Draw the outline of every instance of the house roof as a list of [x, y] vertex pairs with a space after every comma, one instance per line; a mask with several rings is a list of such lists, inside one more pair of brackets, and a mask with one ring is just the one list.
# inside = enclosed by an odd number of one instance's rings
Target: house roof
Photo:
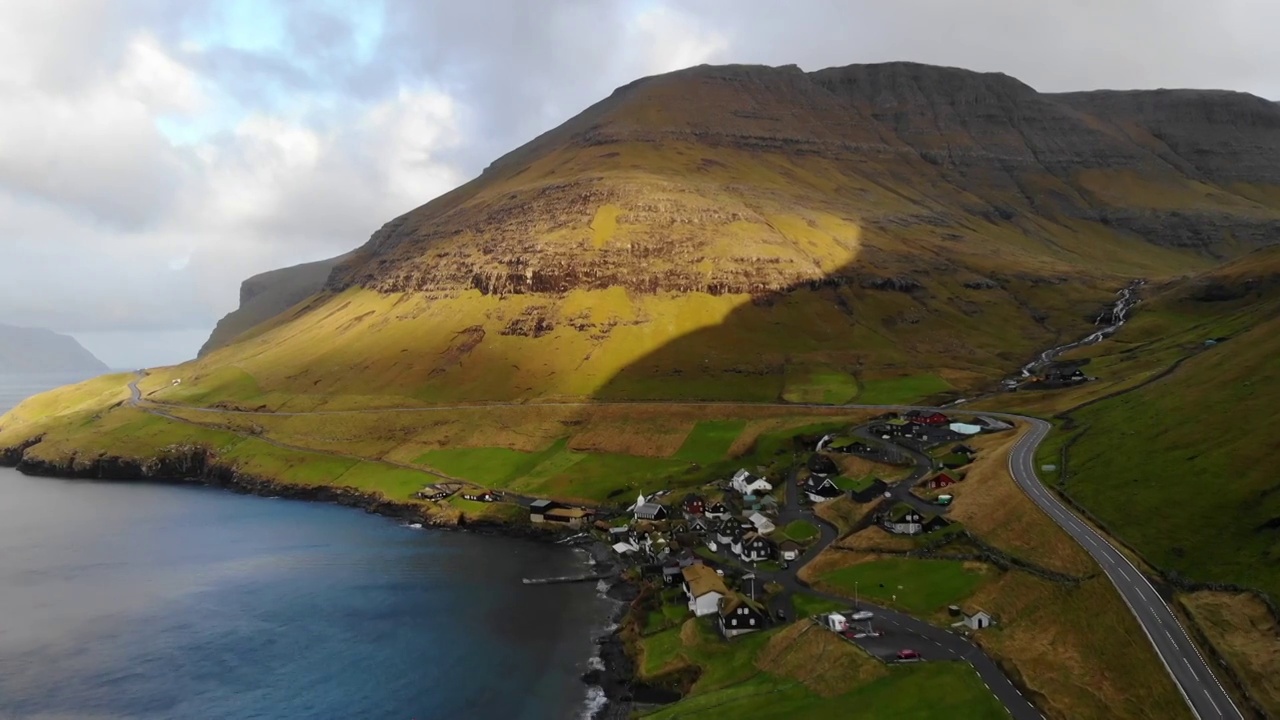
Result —
[[647, 502], [638, 506], [635, 510], [635, 515], [642, 518], [649, 519], [653, 519], [661, 512], [666, 512], [665, 507], [657, 503]]
[[763, 615], [764, 613], [763, 607], [757, 602], [753, 601], [744, 595], [736, 592], [727, 595], [720, 599], [718, 610], [721, 615], [728, 615], [736, 611], [739, 607], [746, 606]]
[[553, 508], [548, 510], [543, 514], [547, 517], [557, 517], [569, 519], [574, 519], [588, 517], [595, 515], [592, 511], [582, 508]]
[[684, 580], [689, 586], [690, 593], [696, 598], [716, 591], [722, 595], [727, 595], [728, 591], [721, 577], [711, 567], [701, 564], [696, 564], [683, 568], [682, 573]]
[[534, 501], [530, 505], [530, 509], [535, 511], [551, 509], [551, 508], [556, 507], [554, 501], [547, 499], [539, 499]]
[[930, 515], [922, 512], [911, 506], [905, 503], [898, 503], [890, 509], [887, 516], [890, 521], [901, 521], [908, 513], [915, 513], [921, 515], [922, 520], [928, 520]]
[[782, 550], [800, 550], [804, 547], [795, 540], [790, 539], [786, 539], [779, 543], [779, 548]]

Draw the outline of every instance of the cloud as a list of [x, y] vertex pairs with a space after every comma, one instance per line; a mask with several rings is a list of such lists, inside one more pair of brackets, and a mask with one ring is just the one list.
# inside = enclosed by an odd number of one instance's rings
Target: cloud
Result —
[[[471, 178], [495, 158], [555, 126], [634, 78], [706, 62], [795, 63], [808, 70], [849, 63], [912, 60], [1009, 73], [1042, 90], [1175, 86], [1226, 87], [1280, 99], [1280, 50], [1271, 29], [1280, 25], [1280, 4], [1265, 0], [1028, 3], [1021, 0], [913, 0], [909, 2], [798, 0], [785, 6], [763, 0], [471, 0], [464, 2], [408, 0], [64, 0], [0, 4], [0, 269], [0, 320], [82, 333], [101, 345], [125, 349], [128, 337], [197, 338], [236, 303], [239, 281], [256, 272], [342, 253], [360, 244], [384, 222]], [[132, 365], [144, 351], [118, 350]], [[154, 354], [156, 343], [133, 345]]]

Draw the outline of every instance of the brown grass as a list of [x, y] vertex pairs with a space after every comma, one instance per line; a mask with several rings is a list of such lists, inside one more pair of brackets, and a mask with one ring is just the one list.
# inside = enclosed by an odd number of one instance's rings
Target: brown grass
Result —
[[866, 551], [878, 550], [903, 551], [910, 550], [915, 547], [914, 541], [908, 536], [899, 535], [887, 532], [880, 528], [875, 526], [866, 528], [841, 539], [836, 545], [845, 548]]
[[798, 622], [776, 634], [760, 652], [756, 660], [757, 667], [774, 675], [795, 679], [822, 697], [832, 697], [840, 695], [886, 675], [888, 671], [883, 664], [873, 659], [850, 642], [808, 621]]
[[[858, 503], [846, 494], [836, 499], [814, 505], [814, 511], [817, 516], [835, 525], [842, 536], [850, 530], [874, 507], [874, 503]], [[796, 492], [796, 488], [789, 488], [787, 492]]]
[[1280, 717], [1280, 628], [1264, 604], [1252, 594], [1211, 592], [1203, 591], [1179, 596], [1180, 602], [1243, 681], [1250, 692], [1267, 711]]
[[1034, 563], [1069, 574], [1083, 575], [1096, 569], [1094, 563], [1083, 548], [1052, 521], [1013, 481], [1008, 472], [1008, 451], [1026, 429], [1022, 427], [1017, 434], [1005, 433], [976, 438], [970, 444], [979, 452], [977, 460], [965, 469], [965, 480], [946, 489], [955, 497], [949, 517], [962, 523], [971, 531], [989, 543]]

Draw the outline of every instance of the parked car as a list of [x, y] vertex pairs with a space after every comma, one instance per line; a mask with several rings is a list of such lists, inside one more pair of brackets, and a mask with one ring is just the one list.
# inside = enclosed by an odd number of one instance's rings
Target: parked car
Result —
[[918, 652], [910, 649], [904, 649], [899, 651], [897, 656], [898, 660], [906, 661], [911, 660], [920, 660], [921, 658]]
[[868, 611], [860, 611], [853, 613], [850, 617], [850, 619], [856, 622], [868, 621], [874, 618], [874, 614]]

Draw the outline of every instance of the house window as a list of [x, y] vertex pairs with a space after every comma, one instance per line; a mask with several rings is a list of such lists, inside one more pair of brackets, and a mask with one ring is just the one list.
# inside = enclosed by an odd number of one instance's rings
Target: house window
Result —
[[750, 618], [749, 621], [750, 626], [755, 626], [756, 623], [755, 618]]

